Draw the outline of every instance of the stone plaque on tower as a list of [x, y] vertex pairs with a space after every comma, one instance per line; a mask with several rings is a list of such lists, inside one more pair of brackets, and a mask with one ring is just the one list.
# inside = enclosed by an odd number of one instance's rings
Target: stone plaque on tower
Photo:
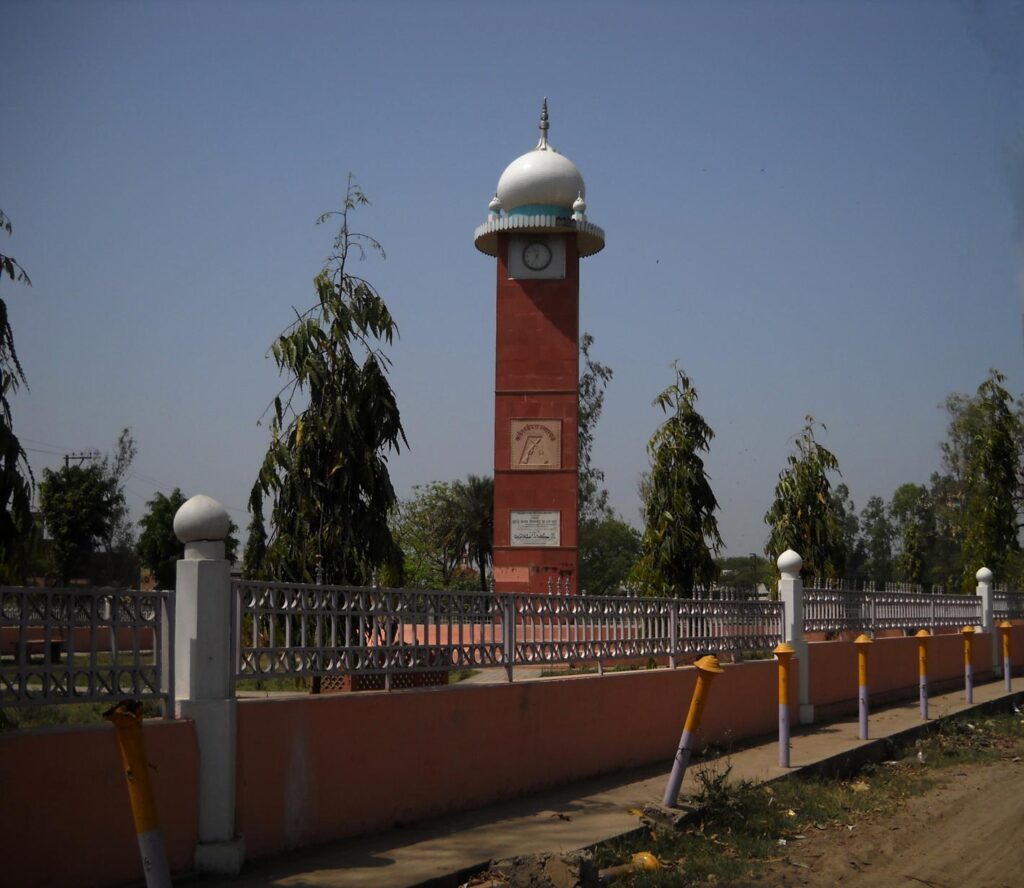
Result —
[[513, 161], [500, 176], [487, 221], [475, 230], [475, 246], [482, 252], [496, 258], [496, 346], [494, 456], [494, 590], [548, 592], [555, 577], [559, 588], [577, 590], [577, 464], [579, 345], [579, 260], [604, 248], [604, 231], [586, 219], [585, 184], [577, 167], [547, 143], [549, 125], [546, 100], [542, 109], [539, 140], [535, 148]]

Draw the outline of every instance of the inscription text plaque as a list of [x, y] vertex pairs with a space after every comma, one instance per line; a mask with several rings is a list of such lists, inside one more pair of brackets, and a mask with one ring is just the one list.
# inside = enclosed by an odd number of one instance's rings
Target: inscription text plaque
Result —
[[511, 531], [510, 544], [514, 547], [560, 547], [560, 512], [556, 510], [550, 511], [528, 510], [530, 511], [511, 511], [510, 518]]

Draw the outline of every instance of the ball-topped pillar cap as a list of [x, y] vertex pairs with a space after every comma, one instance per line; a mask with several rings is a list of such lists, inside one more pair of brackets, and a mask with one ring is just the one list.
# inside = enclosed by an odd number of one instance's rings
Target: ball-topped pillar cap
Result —
[[993, 579], [993, 573], [988, 567], [981, 567], [976, 573], [976, 579], [978, 583], [990, 584]]
[[788, 579], [797, 579], [803, 566], [803, 561], [800, 555], [792, 549], [787, 549], [777, 559], [777, 566], [783, 576]]
[[230, 519], [223, 505], [211, 497], [201, 494], [192, 497], [183, 504], [174, 517], [173, 528], [176, 536], [185, 546], [185, 560], [224, 559], [224, 541], [230, 529]]

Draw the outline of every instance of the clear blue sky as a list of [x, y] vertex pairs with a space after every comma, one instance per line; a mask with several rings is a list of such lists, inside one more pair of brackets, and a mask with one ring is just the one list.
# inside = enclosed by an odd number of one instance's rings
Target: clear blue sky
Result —
[[0, 3], [0, 205], [16, 226], [3, 246], [30, 271], [33, 288], [2, 284], [31, 389], [14, 401], [14, 424], [38, 473], [71, 450], [111, 448], [121, 427], [131, 426], [140, 448], [127, 495], [137, 518], [154, 490], [209, 493], [229, 506], [238, 525], [269, 435], [257, 421], [280, 384], [266, 349], [297, 307], [307, 306], [332, 233], [312, 224], [320, 212], [336, 207], [351, 170], [374, 204], [357, 221], [384, 244], [388, 257], [359, 269], [382, 289], [400, 325], [392, 376], [411, 447], [390, 461], [396, 487], [492, 471], [494, 264], [471, 244], [502, 169], [535, 143], [539, 100], [550, 100], [552, 144], [578, 164], [588, 185], [588, 216], [607, 231], [607, 249], [582, 265], [581, 325], [596, 337], [595, 356], [615, 369], [594, 451], [617, 510], [637, 522], [636, 486], [659, 415], [650, 402], [672, 379], [669, 363], [677, 358], [700, 390], [700, 408], [716, 432], [708, 464], [730, 553], [761, 551], [774, 482], [807, 412], [824, 422], [856, 505], [935, 471], [946, 420], [938, 405], [950, 391], [973, 391], [993, 365], [1007, 373], [1013, 391], [1023, 389], [1019, 245], [1024, 161], [1024, 9], [1021, 3], [859, 2], [572, 3], [398, 2], [5, 3]]

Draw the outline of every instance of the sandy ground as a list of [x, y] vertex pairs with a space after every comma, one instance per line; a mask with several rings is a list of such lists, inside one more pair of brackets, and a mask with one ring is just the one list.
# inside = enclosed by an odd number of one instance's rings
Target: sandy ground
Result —
[[914, 886], [932, 888], [1021, 888], [1024, 884], [1024, 760], [1013, 761], [1009, 758], [989, 765], [965, 765], [933, 773], [938, 783], [922, 795], [909, 798], [895, 815], [862, 822], [851, 830], [843, 827], [811, 832], [804, 841], [791, 841], [786, 859], [772, 865], [768, 872], [748, 886], [805, 886], [809, 888]]

